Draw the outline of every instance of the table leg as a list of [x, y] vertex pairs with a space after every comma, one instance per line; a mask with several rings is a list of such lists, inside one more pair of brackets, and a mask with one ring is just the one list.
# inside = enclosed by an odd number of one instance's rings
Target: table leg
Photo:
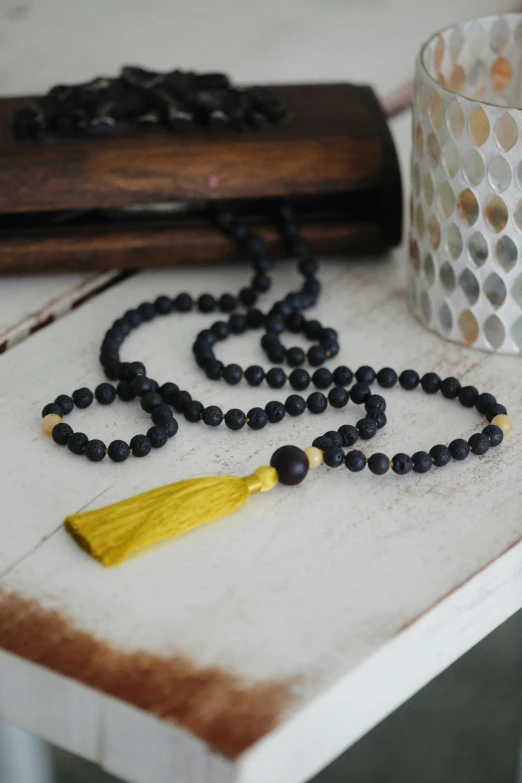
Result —
[[55, 783], [55, 778], [51, 750], [50, 746], [43, 740], [6, 723], [0, 722], [0, 783]]

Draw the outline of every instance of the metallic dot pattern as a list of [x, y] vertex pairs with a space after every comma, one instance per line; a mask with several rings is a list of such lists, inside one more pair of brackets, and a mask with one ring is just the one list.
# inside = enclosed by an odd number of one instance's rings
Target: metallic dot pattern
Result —
[[423, 323], [446, 338], [478, 349], [522, 355], [522, 107], [518, 93], [517, 74], [522, 53], [522, 22], [519, 14], [503, 14], [461, 23], [434, 36], [423, 48], [418, 60], [414, 87], [412, 173], [412, 216], [410, 254], [409, 306]]

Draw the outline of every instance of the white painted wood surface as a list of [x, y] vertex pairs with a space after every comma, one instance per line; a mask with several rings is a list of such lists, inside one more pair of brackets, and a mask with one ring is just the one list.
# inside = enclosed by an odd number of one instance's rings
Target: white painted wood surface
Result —
[[[393, 262], [325, 263], [322, 274], [325, 291], [318, 315], [338, 327], [345, 340], [340, 360], [355, 366], [364, 361], [457, 374], [498, 395], [512, 412], [516, 429], [501, 449], [424, 476], [351, 476], [345, 471], [318, 471], [296, 490], [280, 489], [252, 500], [242, 512], [116, 570], [104, 571], [80, 551], [58, 526], [65, 514], [87, 505], [101, 505], [183, 477], [219, 472], [245, 473], [266, 462], [276, 447], [289, 442], [304, 446], [326, 429], [358, 418], [354, 410], [289, 421], [260, 433], [216, 431], [182, 424], [175, 442], [146, 460], [117, 465], [79, 462], [40, 435], [39, 408], [56, 394], [102, 378], [95, 361], [98, 337], [108, 316], [163, 290], [218, 290], [237, 284], [237, 271], [224, 269], [210, 279], [205, 270], [141, 275], [105, 293], [2, 357], [2, 368], [13, 392], [2, 397], [1, 428], [10, 455], [4, 471], [1, 568], [3, 589], [54, 610], [118, 650], [182, 655], [196, 667], [214, 666], [253, 682], [286, 682], [291, 695], [274, 732], [225, 769], [225, 780], [303, 781], [522, 604], [522, 528], [520, 473], [521, 364], [516, 358], [488, 356], [449, 345], [422, 330], [406, 311], [401, 278], [402, 252]], [[137, 783], [150, 779], [168, 783], [175, 762], [177, 780], [191, 780], [191, 764], [209, 765], [207, 747], [155, 719], [56, 675], [45, 674], [19, 659], [1, 661], [0, 714], [92, 759]], [[280, 396], [267, 390], [234, 389], [209, 383], [191, 366], [190, 347], [194, 333], [206, 320], [197, 315], [156, 321], [130, 338], [124, 357], [142, 357], [155, 378], [181, 380], [205, 403], [246, 406]], [[442, 399], [393, 391], [388, 394], [390, 423], [367, 451], [412, 451], [481, 429], [481, 416]], [[125, 437], [146, 426], [146, 416], [134, 405], [119, 405], [75, 413], [73, 424], [102, 438]], [[254, 337], [236, 339], [223, 347], [222, 356], [244, 362], [257, 358]], [[276, 277], [286, 287], [294, 274], [287, 266]], [[52, 701], [57, 710], [40, 707]]]
[[[159, 657], [183, 656], [197, 671], [209, 665], [240, 678], [247, 689], [261, 683], [280, 683], [288, 696], [271, 732], [234, 760], [226, 759], [187, 729], [16, 655], [0, 653], [0, 716], [100, 764], [130, 783], [225, 783], [294, 783], [308, 778], [522, 605], [521, 398], [522, 365], [517, 359], [484, 355], [442, 342], [413, 321], [404, 305], [404, 249], [391, 261], [327, 262], [320, 273], [325, 290], [317, 316], [339, 329], [344, 341], [339, 361], [354, 367], [363, 362], [457, 375], [496, 394], [508, 407], [516, 425], [510, 439], [494, 452], [423, 476], [351, 476], [346, 470], [315, 472], [297, 489], [279, 489], [253, 499], [242, 512], [113, 571], [104, 571], [77, 549], [59, 526], [65, 514], [84, 506], [95, 507], [179, 478], [218, 472], [246, 473], [268, 460], [275, 447], [289, 442], [304, 446], [323, 431], [357, 419], [356, 409], [286, 422], [261, 433], [214, 431], [182, 423], [174, 444], [142, 461], [93, 465], [74, 458], [41, 436], [39, 410], [56, 394], [103, 380], [97, 362], [99, 340], [109, 321], [124, 309], [160, 292], [239, 289], [239, 270], [181, 270], [140, 275], [105, 292], [1, 357], [0, 431], [3, 437], [2, 518], [0, 522], [0, 590], [18, 599], [36, 601], [44, 617], [51, 611], [125, 655], [141, 650]], [[32, 40], [36, 69], [30, 76], [23, 68], [15, 90], [0, 81], [4, 93], [43, 88], [62, 77], [61, 66], [46, 53], [61, 40], [63, 62], [76, 62], [74, 79], [135, 59], [165, 68], [172, 64], [172, 51], [180, 64], [228, 68], [248, 79], [363, 78], [377, 62], [373, 52], [393, 49], [390, 61], [380, 58], [376, 78], [383, 94], [400, 82], [419, 39], [454, 16], [456, 4], [443, 3], [412, 19], [413, 3], [400, 4], [416, 35], [396, 46], [388, 31], [400, 28], [400, 20], [388, 18], [390, 4], [278, 4], [276, 9], [228, 4], [235, 26], [222, 20], [223, 10], [207, 11], [200, 35], [201, 5], [176, 4], [170, 31], [162, 20], [167, 4], [153, 3], [155, 14], [121, 3], [129, 21], [125, 37], [102, 3], [80, 4], [74, 20], [59, 21], [60, 2], [47, 0], [45, 15], [49, 29], [41, 36], [43, 6], [29, 6], [2, 25], [0, 55], [14, 72], [22, 41]], [[245, 407], [285, 396], [266, 389], [233, 389], [208, 382], [191, 362], [192, 337], [210, 319], [193, 315], [159, 320], [135, 333], [125, 346], [124, 357], [144, 359], [154, 378], [178, 380], [205, 403]], [[442, 399], [394, 391], [387, 393], [390, 423], [366, 451], [412, 451], [481, 429], [481, 416]], [[130, 436], [148, 424], [138, 405], [116, 405], [74, 413], [73, 425], [103, 439]], [[253, 336], [229, 341], [221, 350], [225, 360], [264, 361]], [[409, 142], [405, 116], [395, 125], [404, 161]], [[275, 278], [285, 290], [295, 278], [291, 265], [281, 265]], [[94, 22], [103, 18], [106, 25], [93, 52]], [[57, 636], [33, 639], [44, 650]], [[237, 706], [232, 698], [226, 709], [234, 722]], [[184, 28], [198, 29], [198, 38], [179, 34]], [[462, 2], [462, 17], [479, 6]]]
[[4, 352], [80, 304], [119, 278], [122, 274], [116, 270], [102, 273], [66, 275], [31, 275], [23, 277], [9, 276], [0, 279], [0, 353]]

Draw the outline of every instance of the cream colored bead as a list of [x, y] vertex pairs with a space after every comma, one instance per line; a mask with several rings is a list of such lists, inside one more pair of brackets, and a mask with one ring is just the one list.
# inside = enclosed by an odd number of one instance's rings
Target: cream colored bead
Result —
[[320, 466], [323, 462], [323, 456], [322, 452], [319, 448], [311, 446], [304, 450], [308, 458], [310, 470]]
[[491, 424], [498, 426], [503, 432], [504, 436], [508, 435], [512, 428], [512, 421], [508, 416], [503, 414], [499, 414], [492, 419]]
[[42, 420], [42, 427], [44, 432], [49, 436], [51, 436], [53, 428], [58, 424], [62, 422], [62, 418], [56, 414], [51, 413], [45, 416]]

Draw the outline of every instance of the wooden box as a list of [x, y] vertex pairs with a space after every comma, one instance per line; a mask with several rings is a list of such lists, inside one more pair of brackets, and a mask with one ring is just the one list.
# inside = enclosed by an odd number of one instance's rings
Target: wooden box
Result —
[[402, 224], [402, 198], [399, 165], [384, 113], [371, 87], [339, 84], [272, 86], [289, 108], [289, 120], [278, 126], [249, 132], [191, 130], [181, 136], [164, 130], [106, 138], [50, 138], [39, 141], [14, 139], [10, 130], [13, 114], [27, 99], [0, 99], [0, 272], [9, 273], [148, 267], [227, 261], [236, 257], [237, 249], [210, 225], [206, 211], [209, 200], [230, 200], [263, 236], [271, 249], [280, 250], [271, 217], [275, 201], [288, 197], [295, 203], [303, 225], [303, 233], [318, 254], [377, 253], [400, 243]]

